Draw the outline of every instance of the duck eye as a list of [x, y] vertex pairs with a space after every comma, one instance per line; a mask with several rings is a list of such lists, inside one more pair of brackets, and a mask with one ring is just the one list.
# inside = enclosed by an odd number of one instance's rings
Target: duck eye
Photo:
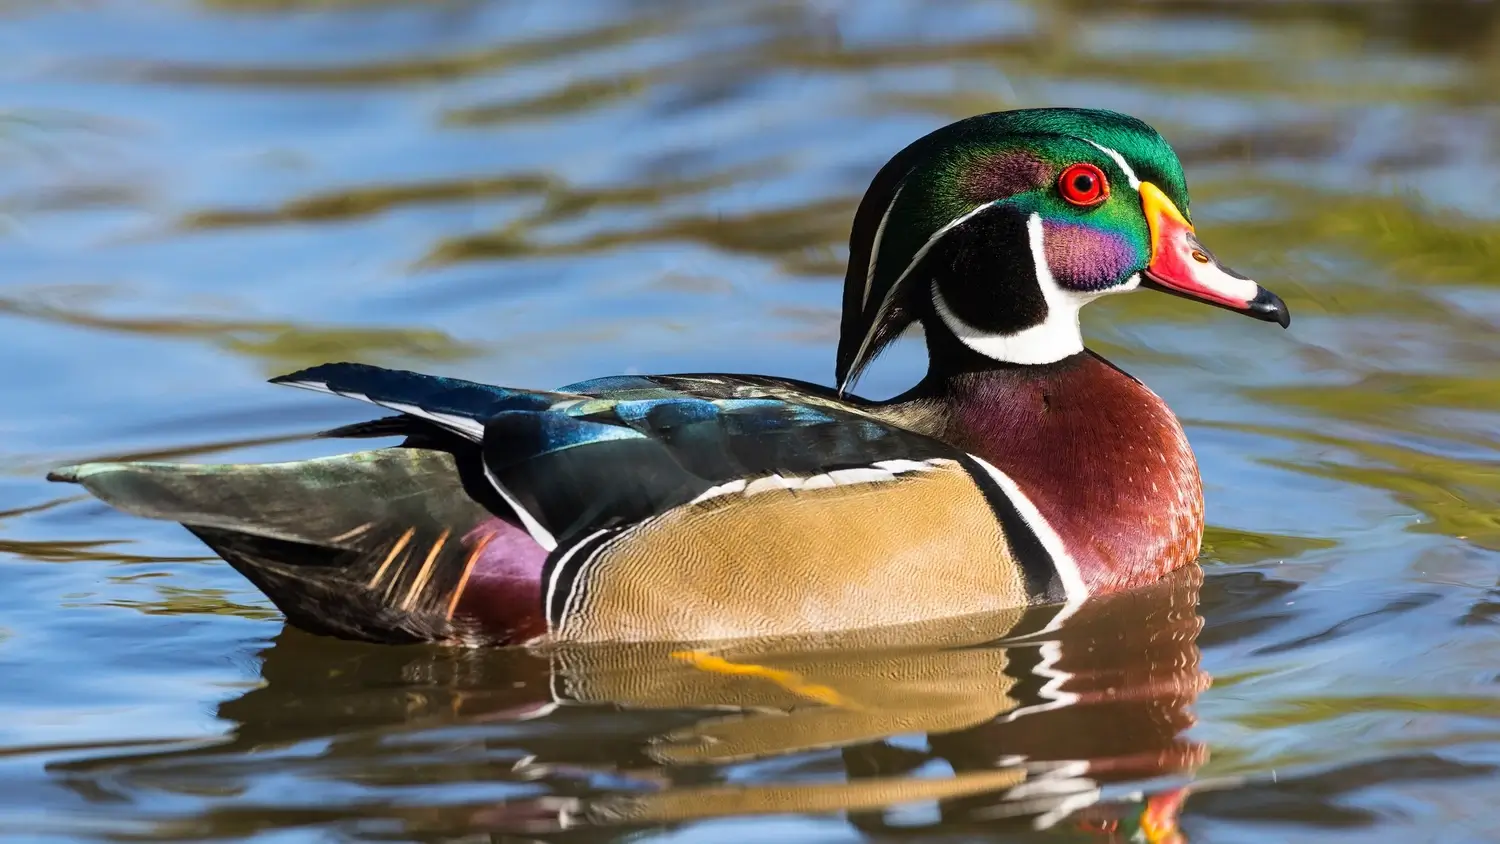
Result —
[[1065, 168], [1059, 178], [1059, 191], [1064, 199], [1074, 205], [1085, 207], [1097, 205], [1106, 199], [1109, 194], [1108, 182], [1103, 172], [1095, 165], [1084, 163], [1076, 163]]

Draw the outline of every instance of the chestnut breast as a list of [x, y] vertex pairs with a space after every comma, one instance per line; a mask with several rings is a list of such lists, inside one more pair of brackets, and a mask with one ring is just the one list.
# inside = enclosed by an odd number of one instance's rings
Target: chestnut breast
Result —
[[951, 412], [943, 438], [992, 463], [1013, 478], [1067, 545], [1092, 593], [1142, 586], [1196, 559], [1203, 534], [1203, 500], [1198, 467], [1181, 426], [1166, 404], [1143, 384], [1088, 351], [1051, 365], [1008, 368], [956, 375], [949, 383]]

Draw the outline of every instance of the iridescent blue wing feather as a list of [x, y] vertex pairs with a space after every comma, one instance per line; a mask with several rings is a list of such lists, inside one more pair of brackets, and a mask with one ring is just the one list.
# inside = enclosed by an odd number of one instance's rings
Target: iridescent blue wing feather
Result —
[[[809, 475], [891, 461], [960, 457], [954, 449], [928, 437], [890, 425], [851, 406], [834, 402], [817, 388], [764, 378], [720, 375], [622, 376], [573, 384], [556, 392], [518, 390], [356, 364], [330, 364], [285, 376], [275, 381], [373, 402], [472, 445], [453, 448], [460, 461], [477, 459], [486, 479], [544, 547], [563, 545], [598, 530], [635, 523], [686, 503], [727, 482], [773, 475]], [[413, 433], [413, 428], [387, 425], [376, 431]]]

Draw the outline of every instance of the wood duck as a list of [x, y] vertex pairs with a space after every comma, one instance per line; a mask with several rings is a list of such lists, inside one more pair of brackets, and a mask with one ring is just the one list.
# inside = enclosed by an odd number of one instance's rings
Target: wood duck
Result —
[[[1147, 584], [1196, 559], [1204, 525], [1198, 466], [1178, 421], [1158, 395], [1083, 345], [1078, 310], [1102, 295], [1152, 288], [1288, 326], [1289, 312], [1279, 297], [1222, 265], [1195, 237], [1181, 163], [1159, 133], [1136, 118], [1100, 110], [1034, 109], [978, 115], [939, 129], [904, 148], [877, 173], [853, 220], [834, 388], [773, 377], [721, 374], [604, 377], [549, 391], [508, 388], [353, 363], [331, 363], [272, 381], [370, 402], [396, 414], [326, 432], [338, 437], [405, 437], [402, 445], [285, 464], [201, 465], [98, 463], [58, 469], [51, 479], [76, 482], [121, 510], [183, 523], [269, 597], [294, 625], [315, 632], [380, 641], [444, 640], [473, 642], [708, 641], [923, 624], [1023, 605], [1065, 603]], [[860, 399], [849, 392], [863, 369], [913, 322], [924, 329], [930, 369], [917, 386], [887, 402]]]

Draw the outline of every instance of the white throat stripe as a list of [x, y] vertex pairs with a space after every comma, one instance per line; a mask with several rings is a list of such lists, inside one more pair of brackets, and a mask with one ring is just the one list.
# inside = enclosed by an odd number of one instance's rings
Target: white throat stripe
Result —
[[[933, 282], [931, 292], [935, 308], [947, 329], [969, 349], [994, 360], [1022, 364], [1039, 364], [1052, 363], [1083, 351], [1084, 347], [1079, 321], [1079, 312], [1084, 305], [1102, 296], [1132, 290], [1140, 285], [1139, 274], [1134, 275], [1124, 283], [1097, 291], [1078, 291], [1065, 289], [1058, 285], [1047, 262], [1044, 224], [1039, 214], [1033, 213], [1027, 220], [1028, 244], [1031, 254], [1036, 282], [1047, 306], [1047, 313], [1042, 322], [1011, 334], [988, 333], [966, 322], [951, 309], [938, 284]], [[960, 280], [955, 283], [984, 283], [984, 280]]]
[[[1012, 334], [987, 333], [967, 323], [952, 310], [935, 281], [931, 288], [936, 311], [949, 331], [967, 347], [991, 359], [1020, 364], [1042, 364], [1054, 362], [1081, 352], [1084, 347], [1078, 320], [1078, 309], [1100, 294], [1083, 294], [1062, 290], [1056, 283], [1046, 259], [1043, 224], [1039, 214], [1033, 213], [1027, 221], [1028, 240], [1037, 284], [1047, 305], [1047, 313], [1042, 322]], [[980, 280], [961, 280], [957, 283], [985, 283]]]

